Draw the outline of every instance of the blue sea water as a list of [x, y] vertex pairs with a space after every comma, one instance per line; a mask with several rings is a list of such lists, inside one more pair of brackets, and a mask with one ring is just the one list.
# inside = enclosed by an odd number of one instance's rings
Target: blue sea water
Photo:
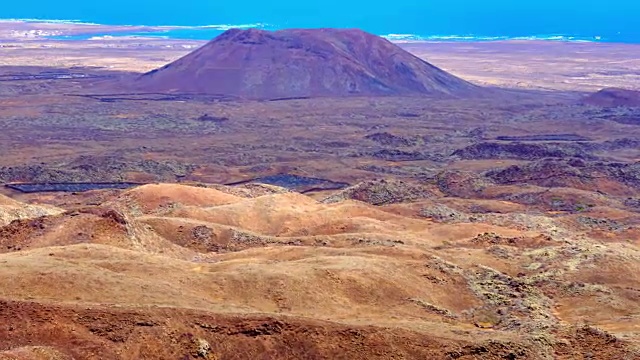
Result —
[[[171, 29], [151, 31], [122, 31], [106, 32], [90, 33], [74, 35], [60, 35], [48, 37], [54, 40], [88, 40], [95, 39], [132, 37], [145, 38], [177, 39], [188, 40], [211, 40], [225, 31], [218, 28], [205, 28], [195, 27], [193, 28], [187, 28]], [[255, 26], [238, 26], [241, 28], [265, 28], [261, 26], [257, 25]]]
[[[607, 36], [585, 36], [570, 34], [544, 34], [524, 36], [492, 36], [471, 34], [455, 35], [430, 35], [408, 34], [391, 34], [377, 33], [381, 36], [395, 42], [405, 43], [414, 42], [473, 42], [523, 40], [552, 41], [575, 42], [604, 42], [627, 43], [640, 43], [640, 39], [634, 36], [626, 37], [620, 34], [615, 34]], [[172, 29], [152, 31], [126, 31], [104, 32], [86, 34], [50, 36], [54, 40], [84, 40], [114, 38], [151, 38], [185, 40], [209, 40], [216, 37], [226, 30], [194, 27], [190, 28]], [[255, 26], [236, 26], [240, 28], [258, 28], [268, 30], [276, 30], [280, 28], [273, 26], [267, 26], [257, 25]]]
[[0, 8], [0, 18], [75, 19], [79, 21], [110, 25], [183, 26], [152, 33], [132, 33], [96, 34], [90, 36], [156, 36], [183, 39], [210, 39], [230, 27], [259, 27], [268, 29], [329, 27], [358, 28], [399, 41], [425, 40], [436, 41], [460, 41], [522, 39], [540, 39], [570, 41], [595, 41], [640, 43], [640, 28], [637, 24], [640, 17], [640, 0], [626, 0], [511, 0], [398, 0], [385, 2], [377, 0], [248, 0], [238, 1], [206, 0], [111, 0], [107, 2], [80, 0], [31, 0], [27, 2], [8, 2]]

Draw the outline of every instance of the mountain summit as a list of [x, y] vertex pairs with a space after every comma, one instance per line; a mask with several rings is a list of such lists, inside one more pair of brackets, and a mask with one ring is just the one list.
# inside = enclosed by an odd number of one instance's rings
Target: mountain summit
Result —
[[640, 91], [617, 88], [606, 88], [590, 95], [584, 99], [583, 103], [590, 105], [604, 107], [619, 107], [623, 106], [630, 107], [640, 107]]
[[222, 34], [199, 49], [172, 63], [142, 75], [133, 83], [137, 90], [156, 92], [195, 93], [229, 95], [255, 99], [265, 99], [295, 97], [405, 95], [466, 95], [476, 92], [479, 88], [424, 61], [385, 39], [360, 30], [348, 29], [295, 29], [272, 32], [254, 29], [246, 30], [232, 29]]

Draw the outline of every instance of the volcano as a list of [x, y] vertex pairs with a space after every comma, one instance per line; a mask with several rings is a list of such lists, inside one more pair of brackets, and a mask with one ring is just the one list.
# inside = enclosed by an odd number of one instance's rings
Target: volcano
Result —
[[640, 91], [616, 88], [605, 88], [591, 95], [584, 99], [583, 103], [590, 105], [604, 107], [640, 107]]
[[360, 30], [348, 29], [292, 29], [273, 32], [254, 29], [245, 30], [233, 29], [227, 31], [197, 50], [174, 62], [140, 76], [132, 84], [136, 90], [150, 92], [214, 94], [253, 99], [266, 99], [300, 97], [415, 95], [441, 95], [464, 96], [478, 92], [480, 88], [440, 69], [413, 55], [387, 40]]

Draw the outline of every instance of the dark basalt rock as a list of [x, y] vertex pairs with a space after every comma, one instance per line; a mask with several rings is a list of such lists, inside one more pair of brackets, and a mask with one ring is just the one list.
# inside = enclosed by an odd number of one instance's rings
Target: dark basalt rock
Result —
[[529, 160], [537, 160], [547, 158], [575, 158], [595, 160], [596, 157], [585, 152], [584, 148], [580, 145], [564, 143], [548, 143], [544, 144], [524, 143], [502, 143], [484, 142], [471, 145], [462, 149], [456, 150], [452, 155], [468, 160], [489, 159], [506, 159]]
[[350, 185], [348, 183], [331, 181], [326, 179], [301, 176], [289, 174], [278, 174], [276, 175], [265, 176], [243, 181], [226, 184], [227, 185], [236, 185], [252, 183], [258, 183], [282, 187], [287, 189], [304, 193], [305, 192], [321, 190], [332, 190], [341, 189]]
[[505, 168], [492, 170], [485, 173], [487, 178], [499, 184], [530, 184], [548, 187], [574, 187], [582, 185], [590, 185], [591, 190], [594, 183], [602, 180], [613, 181], [633, 188], [640, 189], [640, 163], [592, 162], [580, 160], [568, 160], [547, 159], [522, 165], [516, 165]]
[[130, 160], [116, 156], [81, 156], [69, 162], [1, 167], [0, 171], [0, 182], [10, 183], [14, 182], [35, 183], [102, 183], [106, 182], [113, 183], [125, 182], [125, 174], [129, 172], [143, 173], [147, 174], [156, 181], [174, 181], [191, 173], [197, 167], [192, 164], [185, 164], [171, 160], [154, 160], [142, 159]]
[[391, 134], [387, 132], [383, 132], [381, 133], [376, 133], [365, 136], [365, 140], [366, 139], [373, 141], [381, 145], [387, 146], [400, 147], [406, 147], [415, 146], [419, 144], [421, 139], [417, 138], [408, 138]]
[[570, 142], [585, 141], [591, 141], [590, 138], [575, 134], [540, 134], [538, 135], [512, 136], [500, 136], [496, 137], [496, 140], [503, 141], [518, 141], [522, 142], [527, 141], [566, 141]]
[[143, 184], [135, 183], [121, 182], [123, 183], [30, 183], [6, 184], [5, 186], [11, 189], [26, 193], [51, 192], [81, 192], [93, 190], [112, 189], [125, 189], [138, 186]]
[[395, 149], [384, 149], [375, 152], [371, 154], [371, 156], [380, 159], [388, 161], [415, 161], [424, 160], [441, 161], [442, 159], [436, 155], [431, 154], [427, 154], [419, 151], [406, 151]]
[[406, 202], [435, 197], [433, 193], [429, 188], [420, 184], [394, 180], [374, 180], [357, 184], [327, 198], [321, 201], [325, 203], [334, 203], [349, 199], [365, 202], [374, 205], [382, 205]]

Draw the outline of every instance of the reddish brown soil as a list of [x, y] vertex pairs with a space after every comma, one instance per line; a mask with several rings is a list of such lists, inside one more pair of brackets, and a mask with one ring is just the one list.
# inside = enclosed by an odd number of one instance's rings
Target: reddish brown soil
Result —
[[[98, 306], [61, 306], [23, 302], [1, 301], [0, 316], [4, 320], [0, 328], [0, 360], [43, 359], [121, 359], [125, 360], [144, 359], [346, 359], [459, 359], [463, 360], [482, 359], [490, 360], [507, 359], [544, 359], [532, 346], [492, 340], [474, 344], [463, 340], [453, 341], [405, 330], [367, 326], [343, 326], [327, 322], [281, 317], [215, 315], [198, 311], [155, 307], [144, 310], [115, 308]], [[589, 354], [598, 359], [638, 359], [626, 349], [625, 344], [598, 330], [587, 327], [566, 330], [566, 342], [555, 347], [555, 359], [577, 359], [583, 354]]]
[[[26, 302], [1, 302], [0, 317], [6, 319], [0, 328], [1, 345], [0, 360], [17, 359], [10, 356], [10, 349], [23, 347], [27, 344], [35, 344], [51, 353], [57, 352], [60, 359], [248, 359], [387, 359], [395, 358], [428, 359], [540, 359], [539, 354], [525, 346], [497, 341], [474, 345], [464, 341], [451, 341], [405, 330], [365, 326], [348, 327], [325, 322], [283, 317], [214, 315], [197, 311], [165, 308], [151, 308], [144, 311], [96, 306], [86, 307], [44, 305]], [[628, 355], [623, 344], [612, 347], [607, 335], [585, 328], [573, 330], [568, 346], [558, 346], [556, 359], [565, 359], [578, 352], [591, 351], [598, 358], [620, 358]], [[202, 344], [209, 344], [208, 350], [202, 350]]]
[[[85, 193], [19, 194], [3, 187], [0, 201], [0, 360], [134, 359], [640, 359], [640, 309], [640, 162], [640, 111], [629, 107], [611, 109], [580, 105], [583, 94], [556, 92], [495, 92], [496, 97], [354, 97], [261, 101], [158, 94], [95, 96], [95, 82], [115, 73], [83, 66], [112, 66], [144, 72], [188, 53], [181, 41], [127, 40], [87, 42], [15, 42], [0, 50], [2, 63], [21, 67], [1, 68], [0, 175], [4, 181], [118, 181], [183, 182]], [[612, 86], [627, 87], [637, 72], [637, 48], [611, 44], [405, 44], [446, 69], [486, 84], [580, 90]], [[387, 50], [415, 71], [385, 85], [404, 94], [416, 90], [414, 78], [438, 92], [454, 91], [448, 77], [386, 43], [357, 32], [296, 31], [267, 36], [259, 32], [230, 32], [225, 42], [238, 51], [201, 52], [226, 66], [219, 55], [248, 66], [252, 59], [292, 45], [290, 60], [324, 69], [317, 60], [326, 54], [337, 55], [338, 81], [354, 80], [360, 90], [371, 91], [369, 75], [385, 80], [384, 70], [396, 66], [381, 56], [364, 59], [369, 44], [379, 53]], [[301, 194], [274, 185], [222, 186], [282, 172], [349, 183], [347, 189]], [[84, 72], [97, 78], [12, 80], [13, 76], [50, 74], [51, 68], [27, 68], [26, 64], [66, 67], [55, 71]], [[258, 80], [222, 91], [245, 91]], [[442, 89], [435, 85], [440, 75], [446, 78]], [[302, 38], [315, 46], [298, 48]], [[300, 84], [298, 76], [284, 85]]]
[[[300, 194], [257, 187], [212, 189], [179, 185], [149, 185], [125, 191], [110, 191], [59, 197], [75, 209], [56, 215], [14, 221], [0, 229], [0, 295], [4, 301], [0, 307], [0, 359], [286, 359], [374, 358], [493, 359], [576, 359], [590, 353], [597, 358], [640, 359], [633, 313], [640, 309], [633, 294], [640, 277], [620, 277], [621, 271], [638, 272], [637, 250], [613, 235], [605, 249], [590, 234], [589, 222], [519, 214], [484, 213], [450, 225], [451, 217], [437, 223], [421, 215], [423, 210], [449, 204], [460, 216], [480, 205], [487, 209], [519, 211], [517, 205], [496, 201], [448, 200], [432, 190], [424, 192], [425, 199], [401, 199], [420, 184], [392, 181], [355, 186], [366, 199], [391, 199], [393, 204], [380, 207], [343, 198], [352, 192], [339, 192], [326, 204]], [[562, 305], [571, 299], [582, 306], [569, 311]], [[82, 205], [101, 196], [104, 200], [98, 205]], [[587, 315], [597, 307], [601, 312], [596, 319]]]

